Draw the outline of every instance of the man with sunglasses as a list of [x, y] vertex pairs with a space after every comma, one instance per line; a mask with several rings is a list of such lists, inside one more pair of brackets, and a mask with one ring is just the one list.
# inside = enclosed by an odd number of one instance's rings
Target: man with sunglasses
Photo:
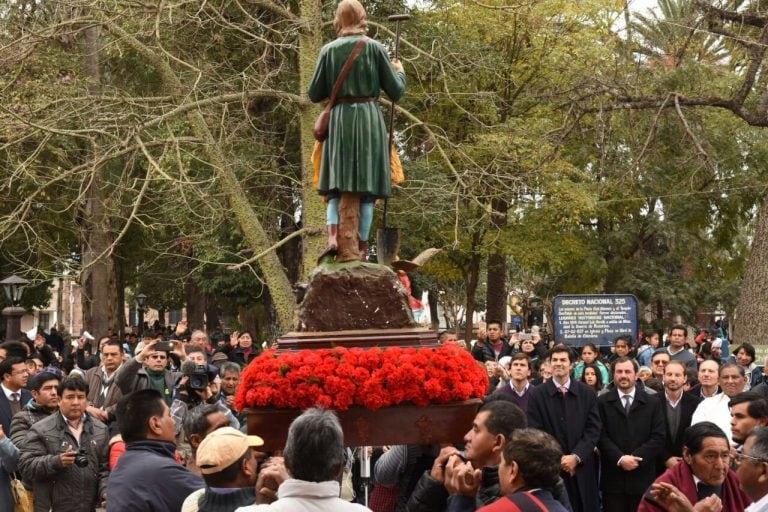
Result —
[[[149, 389], [154, 389], [160, 392], [168, 406], [172, 404], [174, 385], [179, 374], [173, 372], [167, 369], [169, 351], [157, 350], [156, 346], [160, 340], [154, 340], [147, 343], [138, 354], [120, 366], [115, 376], [115, 382], [124, 396], [138, 390]], [[183, 348], [177, 348], [174, 352], [182, 360], [187, 359]]]

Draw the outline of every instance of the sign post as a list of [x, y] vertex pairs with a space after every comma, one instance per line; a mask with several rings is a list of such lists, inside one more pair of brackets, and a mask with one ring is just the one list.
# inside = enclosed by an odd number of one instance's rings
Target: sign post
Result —
[[561, 295], [554, 298], [553, 306], [554, 340], [558, 342], [563, 341], [566, 345], [580, 347], [588, 343], [593, 343], [598, 346], [605, 345], [611, 345], [614, 339], [621, 335], [631, 335], [633, 341], [637, 339], [638, 331], [638, 302], [636, 297], [632, 295]]

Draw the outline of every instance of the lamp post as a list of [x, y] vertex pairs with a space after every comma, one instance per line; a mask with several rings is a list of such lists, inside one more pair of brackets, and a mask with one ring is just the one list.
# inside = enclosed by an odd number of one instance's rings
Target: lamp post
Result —
[[5, 341], [18, 341], [21, 337], [21, 317], [25, 314], [25, 309], [19, 306], [24, 289], [30, 282], [15, 275], [0, 281], [0, 285], [2, 285], [9, 305], [2, 310], [2, 314], [6, 319], [6, 330]]
[[140, 337], [143, 336], [143, 332], [144, 316], [146, 300], [146, 295], [140, 293], [135, 296], [137, 306], [138, 318], [138, 333]]

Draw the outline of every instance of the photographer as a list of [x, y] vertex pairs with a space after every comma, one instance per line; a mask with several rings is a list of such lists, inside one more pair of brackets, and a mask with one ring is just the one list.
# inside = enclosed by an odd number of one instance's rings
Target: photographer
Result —
[[86, 413], [88, 385], [80, 377], [67, 377], [59, 385], [59, 411], [33, 424], [26, 437], [18, 466], [24, 479], [32, 483], [35, 500], [35, 510], [54, 510], [58, 512], [82, 512], [95, 510], [105, 498], [105, 488], [108, 475], [108, 434], [106, 425]]
[[168, 406], [172, 404], [174, 383], [179, 375], [167, 369], [169, 352], [175, 354], [182, 362], [187, 358], [181, 342], [161, 342], [156, 339], [147, 342], [139, 353], [120, 366], [115, 376], [115, 382], [124, 396], [136, 390], [155, 389], [161, 393]]
[[240, 423], [226, 405], [225, 397], [221, 393], [221, 380], [218, 374], [218, 370], [215, 366], [197, 364], [193, 361], [189, 360], [183, 363], [181, 367], [181, 375], [175, 388], [174, 397], [171, 406], [171, 415], [175, 423], [175, 432], [178, 450], [186, 461], [189, 457], [191, 450], [185, 434], [182, 429], [189, 410], [204, 404], [216, 405], [229, 422], [229, 425], [236, 429], [240, 429]]

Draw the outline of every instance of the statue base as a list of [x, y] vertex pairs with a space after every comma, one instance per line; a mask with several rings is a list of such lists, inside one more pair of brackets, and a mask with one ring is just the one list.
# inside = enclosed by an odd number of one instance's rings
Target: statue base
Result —
[[327, 332], [374, 329], [395, 329], [412, 328], [416, 325], [409, 303], [408, 294], [395, 273], [390, 268], [376, 264], [353, 261], [340, 263], [326, 263], [319, 266], [312, 274], [301, 306], [300, 317], [300, 332]]
[[[481, 403], [480, 398], [466, 401], [420, 407], [412, 405], [402, 405], [387, 407], [374, 411], [361, 407], [354, 407], [344, 411], [336, 411], [343, 429], [345, 446], [376, 446], [402, 444], [424, 444], [461, 443], [466, 433], [471, 427], [477, 409]], [[257, 435], [266, 441], [261, 451], [274, 451], [284, 448], [289, 425], [302, 411], [294, 409], [245, 409], [249, 435]]]

